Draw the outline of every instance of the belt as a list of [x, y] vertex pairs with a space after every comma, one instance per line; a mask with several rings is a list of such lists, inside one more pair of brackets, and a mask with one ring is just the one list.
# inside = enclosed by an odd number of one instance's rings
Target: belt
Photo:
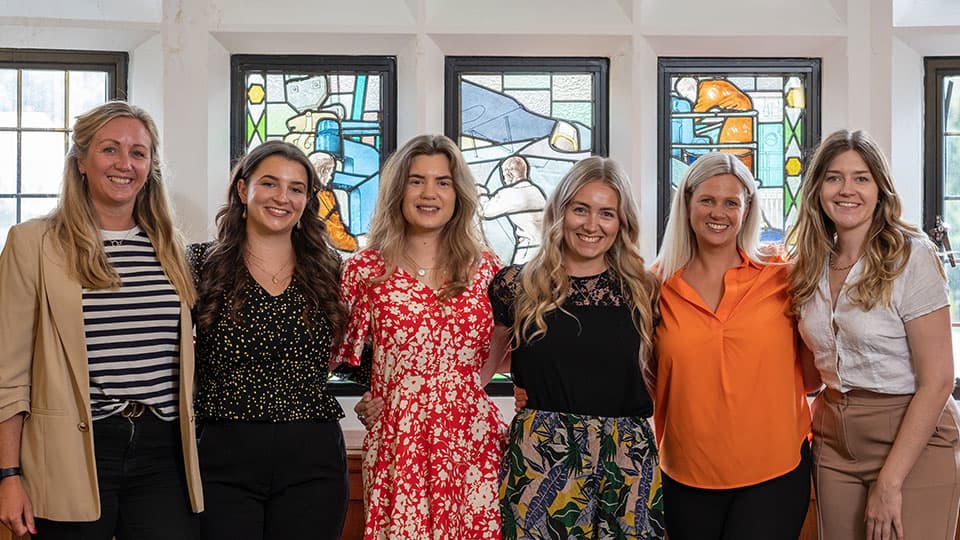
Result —
[[150, 409], [152, 411], [153, 408], [149, 405], [144, 404], [140, 402], [130, 401], [120, 413], [120, 415], [126, 418], [138, 418], [142, 416], [146, 410]]

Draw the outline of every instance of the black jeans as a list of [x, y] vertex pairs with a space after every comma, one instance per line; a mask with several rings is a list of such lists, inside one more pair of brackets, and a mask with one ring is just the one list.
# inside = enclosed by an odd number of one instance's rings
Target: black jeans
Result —
[[205, 510], [201, 517], [206, 540], [339, 539], [348, 505], [349, 487], [343, 438], [339, 423], [307, 420], [281, 423], [266, 423], [235, 421], [204, 421], [199, 439], [200, 464], [204, 490]]
[[779, 477], [754, 485], [731, 489], [703, 489], [684, 485], [662, 474], [665, 519], [667, 534], [671, 540], [796, 540], [799, 536], [810, 503], [811, 471], [812, 460], [809, 444], [805, 440], [800, 450], [801, 458], [800, 464], [793, 470]]
[[65, 522], [37, 519], [35, 540], [109, 540], [114, 537], [118, 540], [157, 540], [180, 539], [192, 540], [199, 537], [199, 518], [191, 509], [185, 477], [178, 421], [164, 422], [147, 409], [139, 418], [126, 418], [117, 414], [93, 423], [96, 463], [101, 510], [101, 517], [95, 522]]

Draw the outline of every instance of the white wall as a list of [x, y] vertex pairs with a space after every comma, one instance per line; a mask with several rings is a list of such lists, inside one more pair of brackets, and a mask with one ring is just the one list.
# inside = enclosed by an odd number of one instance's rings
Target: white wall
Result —
[[953, 0], [735, 0], [721, 3], [710, 0], [545, 0], [485, 0], [365, 0], [354, 2], [323, 0], [275, 0], [267, 4], [242, 0], [0, 0], [0, 47], [126, 50], [131, 53], [129, 98], [154, 113], [163, 134], [164, 154], [172, 195], [185, 232], [192, 241], [208, 238], [215, 213], [223, 199], [229, 161], [229, 54], [238, 53], [390, 54], [398, 58], [398, 139], [402, 141], [419, 132], [442, 132], [443, 55], [593, 55], [610, 57], [610, 153], [631, 172], [642, 209], [643, 253], [651, 259], [655, 251], [657, 171], [656, 66], [658, 56], [794, 56], [823, 58], [823, 134], [842, 127], [869, 129], [890, 154], [908, 220], [919, 222], [921, 205], [922, 56], [960, 53], [960, 2]]
[[0, 0], [0, 47], [124, 50], [131, 54], [129, 98], [153, 113], [161, 128], [172, 195], [185, 232], [191, 240], [208, 239], [215, 212], [223, 200], [229, 162], [229, 55], [236, 53], [393, 54], [398, 62], [398, 141], [421, 132], [443, 132], [443, 55], [605, 56], [610, 58], [610, 154], [630, 170], [641, 206], [644, 256], [653, 259], [656, 234], [657, 153], [656, 84], [657, 56], [793, 56], [822, 58], [822, 133], [845, 127], [869, 129], [889, 153], [908, 220], [918, 222], [921, 216], [922, 58], [926, 55], [960, 55], [960, 3], [956, 0], [669, 0], [401, 0], [274, 0], [268, 3], [237, 0]]

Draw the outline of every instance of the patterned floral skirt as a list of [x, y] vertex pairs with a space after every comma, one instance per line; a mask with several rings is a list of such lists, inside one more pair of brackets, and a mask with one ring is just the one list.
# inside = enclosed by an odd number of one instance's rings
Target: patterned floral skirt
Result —
[[500, 469], [500, 499], [504, 540], [523, 539], [662, 539], [664, 535], [663, 506], [658, 456], [651, 428], [645, 419], [637, 417], [600, 417], [524, 409], [514, 419], [511, 426], [509, 444]]

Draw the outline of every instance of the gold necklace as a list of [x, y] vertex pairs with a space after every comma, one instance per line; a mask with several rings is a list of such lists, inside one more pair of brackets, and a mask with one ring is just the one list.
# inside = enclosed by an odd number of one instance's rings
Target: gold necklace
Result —
[[834, 264], [834, 258], [832, 253], [829, 258], [828, 264], [830, 269], [837, 272], [849, 270], [853, 266], [856, 264], [859, 259], [854, 260], [851, 264], [847, 265], [848, 266], [839, 267]]
[[426, 267], [421, 265], [416, 261], [408, 254], [404, 252], [404, 257], [413, 265], [416, 270], [416, 275], [421, 278], [426, 276], [427, 273], [435, 268], [435, 266]]
[[278, 284], [290, 277], [292, 277], [292, 274], [281, 279], [278, 277], [295, 259], [286, 261], [275, 274], [273, 273], [257, 261], [265, 262], [265, 261], [248, 250], [245, 252], [249, 256], [246, 261], [253, 263], [258, 268], [268, 275], [271, 275], [271, 280], [273, 284]]

